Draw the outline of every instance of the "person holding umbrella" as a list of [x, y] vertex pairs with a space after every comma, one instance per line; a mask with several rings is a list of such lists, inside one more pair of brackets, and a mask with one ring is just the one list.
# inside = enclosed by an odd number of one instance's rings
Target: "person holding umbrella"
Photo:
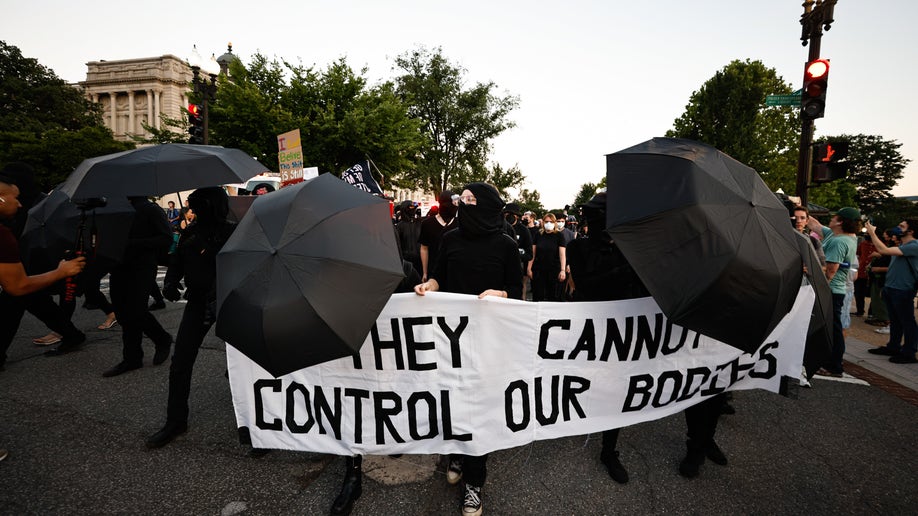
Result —
[[[422, 296], [429, 292], [441, 290], [447, 292], [475, 295], [480, 299], [489, 296], [519, 299], [521, 295], [521, 282], [522, 270], [517, 243], [504, 232], [504, 221], [501, 214], [504, 203], [496, 189], [487, 183], [473, 183], [466, 186], [462, 192], [458, 209], [458, 228], [444, 234], [439, 256], [429, 279], [414, 287], [416, 294]], [[482, 513], [481, 489], [486, 479], [486, 467], [487, 455], [482, 456], [450, 455], [447, 475], [448, 482], [454, 484], [464, 477], [465, 483], [465, 493], [463, 503], [463, 515], [476, 516]]]
[[[12, 163], [5, 166], [0, 174], [0, 224], [10, 237], [12, 241], [4, 241], [2, 248], [7, 255], [10, 269], [6, 271], [8, 284], [0, 294], [0, 370], [6, 361], [6, 353], [19, 328], [22, 317], [27, 310], [38, 318], [54, 332], [62, 336], [60, 345], [46, 354], [50, 356], [65, 354], [78, 349], [86, 339], [85, 334], [78, 330], [53, 300], [47, 289], [61, 279], [75, 274], [61, 275], [60, 263], [55, 270], [53, 263], [41, 269], [44, 274], [28, 275], [27, 271], [33, 273], [32, 268], [27, 268], [29, 264], [23, 264], [19, 244], [26, 221], [26, 211], [41, 199], [42, 194], [34, 180], [34, 172], [30, 166], [20, 163]], [[79, 261], [81, 271], [86, 261]], [[11, 260], [15, 252], [15, 261]], [[18, 268], [22, 268], [20, 276]]]
[[184, 230], [174, 254], [164, 281], [163, 296], [171, 301], [177, 301], [180, 296], [178, 288], [180, 281], [184, 278], [187, 288], [188, 300], [176, 337], [174, 353], [170, 368], [166, 423], [161, 429], [146, 439], [146, 447], [158, 448], [167, 444], [187, 430], [188, 408], [193, 368], [200, 347], [216, 316], [216, 256], [237, 226], [227, 221], [229, 207], [227, 194], [221, 187], [207, 187], [195, 190], [187, 199], [197, 216], [196, 222]]
[[133, 196], [128, 198], [136, 212], [130, 228], [128, 242], [123, 261], [110, 270], [110, 289], [117, 320], [122, 327], [122, 361], [102, 373], [102, 377], [113, 377], [143, 367], [143, 355], [142, 342], [144, 334], [148, 335], [155, 343], [154, 365], [160, 365], [168, 358], [173, 339], [149, 311], [148, 302], [151, 287], [155, 284], [157, 269], [157, 256], [171, 244], [172, 233], [163, 210], [144, 196]]
[[833, 308], [833, 339], [830, 363], [817, 373], [827, 376], [843, 377], [843, 358], [845, 350], [845, 343], [842, 322], [842, 312], [845, 298], [847, 277], [852, 263], [855, 259], [857, 244], [856, 234], [860, 229], [860, 211], [852, 207], [843, 207], [833, 216], [828, 227], [821, 225], [818, 220], [810, 216], [807, 224], [810, 229], [821, 232], [823, 239], [823, 248], [827, 262], [825, 271], [832, 294]]

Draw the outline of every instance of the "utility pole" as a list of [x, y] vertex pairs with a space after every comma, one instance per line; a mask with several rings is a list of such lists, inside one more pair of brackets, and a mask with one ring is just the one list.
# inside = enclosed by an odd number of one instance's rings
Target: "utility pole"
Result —
[[[822, 30], [829, 31], [834, 20], [834, 7], [838, 0], [805, 0], [802, 5], [805, 10], [800, 19], [802, 30], [801, 40], [804, 47], [809, 43], [808, 63], [820, 58]], [[796, 194], [800, 197], [802, 206], [806, 207], [808, 202], [807, 191], [809, 180], [811, 161], [811, 147], [813, 135], [813, 120], [801, 115], [802, 121], [796, 187]]]

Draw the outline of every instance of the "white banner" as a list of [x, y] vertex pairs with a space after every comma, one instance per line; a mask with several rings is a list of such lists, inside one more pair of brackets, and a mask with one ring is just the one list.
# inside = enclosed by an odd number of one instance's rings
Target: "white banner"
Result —
[[[814, 297], [811, 287], [802, 287], [793, 308], [755, 353], [750, 354], [669, 323], [651, 298], [610, 302], [574, 303], [538, 303], [441, 293], [393, 295], [357, 357], [335, 360], [276, 378], [227, 343], [227, 358], [238, 425], [248, 427], [255, 447], [300, 450], [338, 454], [455, 453], [478, 455], [543, 439], [592, 433], [660, 418], [680, 411], [724, 390], [761, 388], [778, 393], [783, 376], [800, 379], [804, 344]], [[320, 345], [305, 338], [303, 345]]]

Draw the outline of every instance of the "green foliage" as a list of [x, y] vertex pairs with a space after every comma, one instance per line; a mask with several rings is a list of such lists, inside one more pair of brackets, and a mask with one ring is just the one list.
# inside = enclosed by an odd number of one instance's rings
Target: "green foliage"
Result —
[[387, 178], [397, 183], [402, 172], [411, 169], [422, 140], [416, 122], [408, 117], [407, 108], [396, 95], [391, 83], [369, 88], [363, 75], [355, 73], [342, 58], [322, 72], [256, 55], [247, 68], [240, 62], [232, 63], [230, 69], [231, 80], [221, 75], [216, 101], [210, 107], [210, 138], [213, 143], [245, 150], [273, 169], [277, 168], [277, 135], [299, 127], [305, 166], [318, 166], [320, 171], [338, 174], [363, 159], [370, 158]]
[[833, 141], [850, 141], [849, 153], [845, 161], [849, 163], [848, 176], [844, 181], [836, 181], [827, 184], [840, 183], [852, 194], [846, 203], [842, 202], [839, 206], [858, 206], [864, 213], [870, 213], [892, 198], [891, 190], [904, 175], [904, 169], [910, 161], [901, 155], [899, 148], [903, 145], [893, 140], [884, 140], [881, 136], [860, 134], [856, 135], [841, 135], [819, 138], [818, 142]]
[[28, 163], [35, 169], [37, 181], [45, 191], [64, 181], [77, 165], [87, 158], [118, 152], [134, 148], [132, 143], [115, 141], [111, 132], [106, 127], [83, 127], [78, 130], [67, 130], [56, 128], [45, 131], [41, 136], [26, 132], [0, 132], [0, 164], [15, 161]]
[[[141, 144], [188, 143], [189, 137], [188, 129], [190, 125], [188, 121], [187, 117], [177, 118], [172, 118], [165, 114], [160, 114], [160, 129], [143, 122], [141, 124], [143, 128], [150, 136], [136, 135], [129, 135], [130, 139], [135, 142]], [[183, 108], [183, 111], [187, 112], [187, 108]]]
[[573, 206], [578, 206], [586, 203], [599, 191], [600, 187], [599, 185], [587, 182], [583, 184], [580, 189], [572, 205]]
[[903, 220], [918, 218], [918, 206], [912, 200], [890, 197], [883, 200], [874, 207], [872, 211], [865, 214], [873, 219], [874, 224], [880, 231], [891, 228]]
[[81, 89], [69, 85], [36, 60], [24, 57], [18, 48], [0, 41], [0, 142], [0, 164], [15, 161], [28, 163], [36, 169], [36, 180], [47, 190], [59, 183], [84, 159], [133, 148], [134, 144], [117, 142], [111, 133], [102, 123], [100, 106], [86, 99]]
[[767, 68], [761, 61], [743, 61], [735, 60], [719, 71], [692, 94], [683, 114], [675, 120], [673, 129], [667, 132], [666, 136], [692, 139], [709, 144], [758, 171], [772, 190], [782, 189], [794, 192], [799, 131], [797, 115], [793, 107], [765, 107], [766, 95], [791, 94], [793, 89], [771, 68]]
[[531, 191], [527, 189], [522, 189], [518, 198], [513, 200], [513, 202], [519, 205], [522, 212], [530, 211], [534, 212], [537, 216], [541, 216], [546, 211], [541, 201], [539, 192], [536, 190]]
[[497, 86], [492, 82], [476, 84], [470, 88], [464, 88], [465, 70], [449, 62], [438, 48], [432, 52], [422, 48], [401, 55], [394, 60], [401, 73], [395, 80], [396, 90], [402, 100], [410, 106], [408, 114], [421, 122], [425, 142], [420, 152], [417, 167], [405, 174], [408, 179], [421, 188], [431, 190], [436, 194], [452, 186], [463, 185], [480, 177], [491, 150], [491, 141], [504, 131], [516, 125], [508, 118], [510, 112], [518, 106], [519, 98], [511, 95], [500, 96], [495, 93]]
[[[495, 164], [490, 168], [483, 171], [483, 173], [474, 174], [469, 178], [469, 182], [485, 182], [491, 184], [497, 189], [503, 199], [509, 199], [508, 190], [517, 188], [521, 186], [525, 179], [520, 169], [516, 165], [505, 171], [499, 164]], [[463, 185], [458, 185], [453, 191], [458, 191]]]

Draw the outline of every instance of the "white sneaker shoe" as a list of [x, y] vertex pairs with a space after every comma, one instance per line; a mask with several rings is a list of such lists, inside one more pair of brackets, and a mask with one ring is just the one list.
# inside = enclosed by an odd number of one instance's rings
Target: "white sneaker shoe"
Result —
[[446, 474], [447, 476], [447, 480], [450, 485], [453, 485], [459, 482], [462, 477], [462, 461], [457, 459], [455, 460], [450, 459]]
[[482, 513], [481, 492], [481, 488], [469, 484], [465, 484], [465, 493], [462, 510], [462, 516], [480, 516]]
[[890, 329], [889, 326], [884, 326], [886, 327], [879, 328], [875, 330], [876, 333], [881, 334], [888, 334], [890, 333]]

